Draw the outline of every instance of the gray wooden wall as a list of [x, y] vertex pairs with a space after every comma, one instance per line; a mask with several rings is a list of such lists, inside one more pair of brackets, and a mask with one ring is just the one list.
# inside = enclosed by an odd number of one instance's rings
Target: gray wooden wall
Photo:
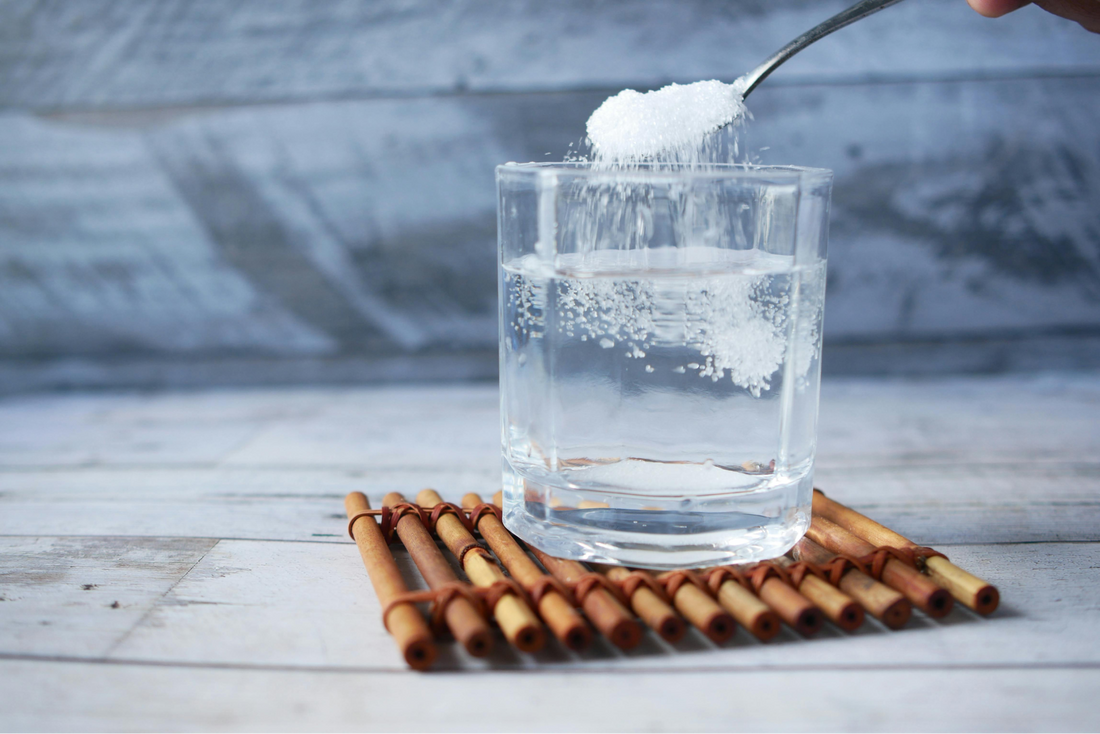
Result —
[[[733, 79], [796, 34], [847, 4], [836, 0], [355, 0], [324, 2], [305, 0], [0, 0], [0, 390], [98, 386], [137, 386], [490, 377], [495, 373], [495, 200], [492, 167], [508, 160], [558, 160], [581, 138], [587, 115], [611, 92], [707, 78]], [[1100, 37], [1031, 7], [996, 22], [978, 17], [960, 0], [910, 0], [821, 42], [776, 73], [749, 101], [755, 117], [745, 141], [764, 160], [836, 170], [824, 368], [831, 373], [980, 371], [1100, 366]]]

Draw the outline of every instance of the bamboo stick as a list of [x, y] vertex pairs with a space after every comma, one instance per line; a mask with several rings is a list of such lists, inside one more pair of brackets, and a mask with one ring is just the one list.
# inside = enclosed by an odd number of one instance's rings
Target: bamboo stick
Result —
[[503, 508], [503, 494], [502, 490], [497, 490], [499, 491], [495, 492], [492, 498], [492, 502], [497, 506]]
[[[729, 639], [736, 631], [736, 624], [732, 616], [719, 605], [711, 596], [691, 582], [686, 581], [672, 592], [673, 604], [677, 611], [715, 643], [722, 643]], [[666, 572], [657, 577], [658, 581], [664, 583], [676, 572]]]
[[[717, 601], [691, 584], [685, 583], [677, 591], [673, 603], [677, 610], [715, 642], [723, 642], [733, 636], [738, 621], [760, 640], [767, 641], [779, 633], [780, 619], [771, 609], [754, 595], [735, 582], [727, 581], [715, 593]], [[579, 507], [607, 507], [606, 503], [582, 501]], [[500, 506], [503, 500], [502, 490], [493, 495], [493, 502]]]
[[[995, 586], [969, 573], [940, 556], [921, 556], [927, 574], [939, 585], [946, 589], [954, 598], [976, 612], [985, 615], [992, 613], [999, 605], [999, 592]], [[918, 549], [923, 547], [850, 508], [829, 498], [823, 493], [815, 489], [813, 495], [813, 513], [831, 521], [876, 546], [890, 546], [902, 548]]]
[[[930, 616], [937, 618], [944, 616], [952, 609], [954, 601], [950, 593], [912, 567], [894, 558], [885, 561], [881, 577], [881, 581], [905, 595], [913, 604]], [[867, 556], [876, 550], [875, 546], [830, 521], [815, 515], [812, 519], [807, 535], [813, 541], [835, 553], [857, 557]]]
[[[404, 515], [396, 524], [396, 531], [428, 586], [434, 590], [446, 585], [460, 582], [419, 517], [414, 515]], [[492, 644], [491, 633], [487, 623], [469, 600], [459, 596], [448, 604], [444, 613], [444, 620], [454, 636], [470, 654], [476, 657], [484, 657], [490, 652]], [[406, 501], [399, 493], [390, 492], [383, 499], [383, 505], [389, 507]]]
[[[474, 585], [485, 589], [506, 580], [506, 576], [483, 549], [479, 552], [471, 552], [466, 549], [478, 546], [477, 541], [459, 518], [452, 514], [444, 514], [436, 522], [436, 532], [454, 556], [462, 565], [464, 571]], [[545, 635], [540, 621], [524, 600], [513, 593], [509, 592], [499, 595], [492, 611], [508, 642], [521, 651], [530, 653], [542, 649], [545, 643]], [[435, 490], [425, 489], [417, 494], [417, 503], [425, 507], [432, 507], [444, 501]]]
[[[762, 601], [775, 612], [786, 623], [804, 636], [810, 636], [817, 633], [824, 626], [824, 617], [821, 611], [808, 599], [787, 583], [772, 575], [760, 585], [757, 594]], [[755, 565], [740, 566], [740, 571], [748, 577]]]
[[[495, 515], [483, 515], [477, 522], [477, 529], [501, 562], [521, 585], [530, 592], [545, 576]], [[568, 648], [579, 651], [587, 648], [591, 641], [591, 630], [570, 603], [559, 592], [549, 589], [537, 601], [538, 611], [555, 636]], [[462, 498], [463, 507], [471, 508], [483, 502], [477, 494], [469, 493]]]
[[760, 640], [764, 642], [771, 640], [779, 633], [781, 625], [779, 616], [755, 595], [737, 582], [727, 578], [718, 587], [715, 594], [718, 603], [731, 614], [734, 619]]
[[[669, 604], [643, 582], [638, 584], [629, 595], [629, 600], [634, 613], [668, 642], [678, 642], [686, 632], [686, 625]], [[643, 571], [633, 571], [617, 566], [597, 566], [598, 570], [626, 591], [623, 586], [633, 574], [649, 575]]]
[[[372, 517], [361, 513], [371, 509], [366, 495], [359, 492], [351, 492], [345, 497], [345, 508], [351, 524], [349, 531], [356, 543], [381, 607], [385, 610], [396, 597], [409, 592], [378, 525]], [[433, 664], [437, 653], [429, 627], [418, 609], [411, 603], [400, 603], [392, 606], [383, 621], [390, 632], [408, 665], [415, 670], [426, 670]]]
[[[641, 641], [641, 629], [628, 612], [606, 589], [594, 588], [582, 602], [582, 607], [589, 619], [602, 634], [622, 649], [631, 649]], [[575, 561], [554, 558], [529, 545], [530, 550], [553, 576], [564, 583], [571, 584], [588, 572], [581, 564]], [[494, 503], [501, 507], [503, 497], [502, 490], [493, 495]]]
[[[849, 568], [840, 578], [838, 588], [859, 602], [866, 611], [892, 629], [899, 629], [907, 623], [911, 616], [912, 604], [904, 595], [888, 586], [877, 581], [855, 568]], [[808, 538], [804, 537], [796, 545], [794, 549], [797, 558], [823, 566], [838, 557]]]
[[[827, 582], [811, 573], [804, 573], [796, 589], [814, 604], [836, 625], [846, 631], [853, 631], [862, 625], [865, 617], [863, 608], [849, 596]], [[788, 557], [778, 558], [777, 562], [785, 568], [795, 565], [796, 561]]]
[[[580, 602], [588, 618], [599, 631], [617, 646], [625, 650], [635, 647], [641, 640], [642, 632], [641, 628], [628, 612], [610, 592], [597, 586], [589, 592]], [[574, 585], [589, 571], [577, 561], [555, 558], [529, 545], [531, 551], [547, 570], [560, 581], [570, 586]]]

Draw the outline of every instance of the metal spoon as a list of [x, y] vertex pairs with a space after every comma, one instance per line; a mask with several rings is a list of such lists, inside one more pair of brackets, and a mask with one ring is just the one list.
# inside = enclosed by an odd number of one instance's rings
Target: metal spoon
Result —
[[[816, 41], [843, 27], [896, 3], [902, 0], [862, 0], [811, 29], [786, 45], [757, 67], [729, 84], [723, 85], [731, 96], [746, 97], [773, 71], [791, 57]], [[610, 136], [613, 148], [618, 134], [621, 143], [620, 122], [623, 115], [637, 115], [633, 100], [628, 103], [623, 101], [624, 92], [609, 98], [593, 113], [588, 122], [589, 143], [598, 155]], [[666, 140], [659, 135], [643, 135], [630, 146], [634, 149], [623, 156], [623, 160], [658, 159], [669, 151]], [[722, 110], [725, 120], [716, 124], [709, 120], [702, 123], [703, 127], [690, 132], [703, 136], [743, 118], [744, 108], [728, 97]], [[673, 84], [642, 96], [661, 95], [677, 86]], [[637, 93], [627, 89], [637, 98]]]
[[900, 0], [863, 0], [830, 18], [793, 40], [757, 67], [736, 80], [733, 85], [743, 97], [747, 97], [770, 73], [790, 58], [806, 47], [837, 30], [887, 7], [902, 1]]

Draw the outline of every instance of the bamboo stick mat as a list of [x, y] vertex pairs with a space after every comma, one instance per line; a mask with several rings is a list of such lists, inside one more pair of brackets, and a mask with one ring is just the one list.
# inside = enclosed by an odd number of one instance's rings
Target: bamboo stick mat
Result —
[[[553, 639], [570, 650], [585, 651], [598, 633], [623, 651], [637, 646], [648, 630], [669, 642], [679, 642], [693, 626], [714, 644], [726, 643], [740, 628], [763, 642], [773, 639], [785, 624], [803, 637], [813, 636], [828, 623], [847, 633], [859, 629], [869, 614], [893, 631], [904, 627], [915, 613], [942, 619], [958, 602], [982, 616], [992, 614], [1000, 602], [997, 588], [951, 563], [942, 553], [918, 544], [815, 490], [812, 523], [807, 533], [786, 556], [758, 563], [659, 573], [558, 559], [523, 544], [503, 526], [499, 506], [468, 493], [460, 505], [446, 502], [433, 490], [422, 490], [412, 502], [395, 492], [384, 496], [382, 509], [372, 509], [365, 495], [356, 491], [345, 497], [349, 533], [356, 543], [382, 609], [382, 620], [411, 669], [427, 670], [436, 658], [438, 641], [451, 637], [475, 658], [489, 655], [494, 644], [493, 624], [498, 626], [508, 644], [522, 653], [535, 653]], [[404, 545], [428, 589], [410, 592], [390, 548], [395, 542]], [[459, 577], [440, 545], [456, 560], [465, 577]]]

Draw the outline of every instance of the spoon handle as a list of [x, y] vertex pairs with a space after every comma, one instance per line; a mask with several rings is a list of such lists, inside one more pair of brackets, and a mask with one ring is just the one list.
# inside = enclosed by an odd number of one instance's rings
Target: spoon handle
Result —
[[747, 97], [751, 91], [773, 71], [791, 57], [816, 41], [856, 21], [897, 3], [902, 0], [863, 0], [821, 23], [793, 40], [753, 70], [739, 78], [735, 83], [739, 88], [743, 97]]

